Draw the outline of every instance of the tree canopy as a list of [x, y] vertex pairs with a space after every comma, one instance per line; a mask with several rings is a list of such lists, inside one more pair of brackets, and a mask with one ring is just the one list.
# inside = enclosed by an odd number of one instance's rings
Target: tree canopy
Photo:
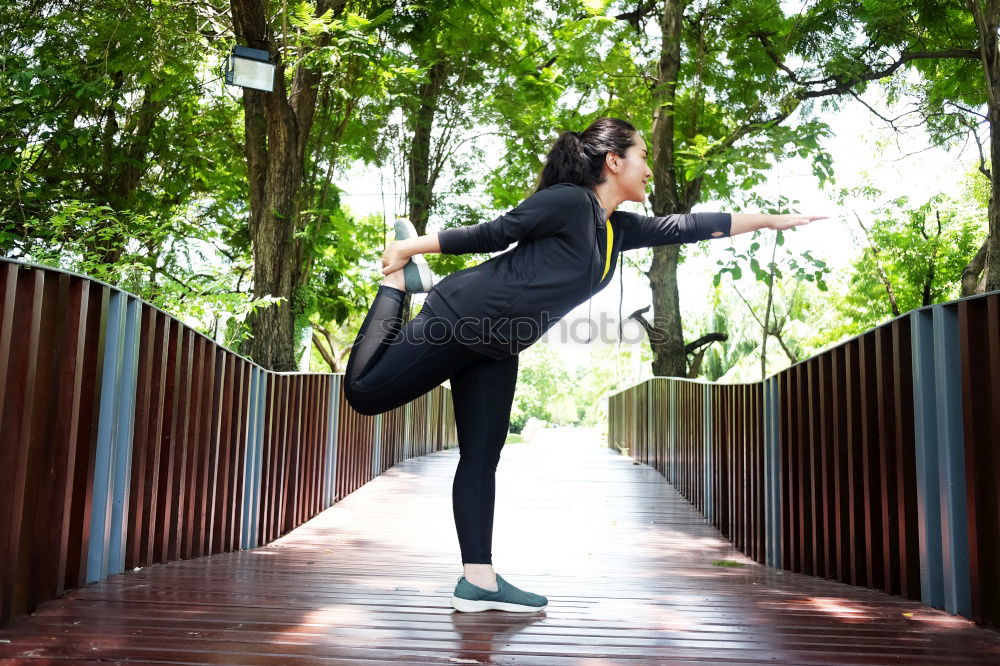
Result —
[[[663, 332], [644, 347], [653, 374], [732, 377], [755, 365], [763, 373], [911, 308], [1000, 286], [1000, 109], [999, 0], [846, 3], [822, 0], [796, 12], [777, 0], [730, 3], [718, 0], [450, 0], [425, 4], [377, 0], [94, 1], [82, 6], [60, 0], [11, 0], [0, 7], [0, 83], [8, 93], [0, 112], [0, 247], [5, 255], [84, 272], [134, 292], [272, 369], [295, 370], [308, 347], [321, 367], [340, 371], [377, 284], [378, 259], [394, 214], [411, 218], [421, 233], [485, 221], [520, 202], [533, 188], [545, 154], [558, 133], [610, 114], [633, 122], [650, 145], [654, 184], [648, 212], [663, 216], [717, 203], [735, 212], [796, 211], [796, 201], [760, 194], [776, 166], [794, 160], [806, 163], [816, 186], [834, 192], [838, 178], [830, 152], [830, 119], [848, 104], [860, 104], [899, 137], [918, 129], [941, 147], [967, 141], [976, 148], [974, 163], [955, 163], [954, 178], [969, 180], [966, 195], [885, 196], [882, 182], [838, 191], [844, 210], [865, 210], [846, 219], [860, 240], [847, 275], [832, 279], [822, 253], [786, 247], [782, 236], [762, 234], [748, 245], [714, 245], [715, 279], [704, 286], [714, 314], [688, 317], [678, 295], [678, 272], [687, 258], [710, 251], [663, 246], [629, 257], [628, 269], [641, 271], [652, 312], [645, 329]], [[524, 374], [518, 415], [558, 420], [592, 418], [545, 399], [559, 384], [571, 383], [583, 402], [596, 400], [602, 390], [541, 352]], [[265, 50], [277, 67], [273, 93], [225, 86], [221, 66], [235, 44]], [[430, 264], [440, 277], [486, 257], [432, 256]], [[345, 200], [382, 191], [382, 212], [353, 211]], [[383, 175], [378, 184], [351, 177], [361, 166]]]

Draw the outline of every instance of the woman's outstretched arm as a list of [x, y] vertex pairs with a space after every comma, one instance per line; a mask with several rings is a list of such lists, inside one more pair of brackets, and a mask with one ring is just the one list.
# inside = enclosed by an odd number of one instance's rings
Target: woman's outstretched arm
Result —
[[616, 212], [612, 219], [624, 231], [621, 250], [682, 243], [689, 243], [716, 238], [722, 238], [763, 229], [783, 230], [798, 226], [827, 216], [743, 214], [736, 213], [704, 212], [658, 216], [646, 216], [628, 212]]
[[744, 214], [732, 213], [731, 222], [730, 237], [743, 233], [751, 232], [762, 229], [784, 230], [805, 224], [820, 219], [824, 219], [829, 216], [816, 216], [793, 214], [772, 215], [762, 214]]
[[[402, 268], [414, 254], [441, 253], [441, 247], [437, 232], [429, 234], [402, 241], [393, 241], [388, 244], [382, 256], [382, 272], [386, 275]], [[794, 214], [778, 215], [732, 213], [729, 237], [762, 229], [784, 230], [805, 224], [829, 216], [814, 216]], [[713, 236], [724, 236], [722, 231], [711, 234]]]

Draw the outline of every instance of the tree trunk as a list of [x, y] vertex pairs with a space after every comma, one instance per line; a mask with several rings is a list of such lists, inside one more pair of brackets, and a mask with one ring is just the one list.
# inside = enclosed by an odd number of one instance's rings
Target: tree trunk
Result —
[[[285, 84], [285, 68], [275, 44], [277, 39], [266, 18], [267, 3], [262, 0], [231, 0], [235, 33], [246, 39], [250, 47], [269, 51], [275, 67], [273, 92], [267, 93], [244, 88], [245, 145], [248, 167], [250, 209], [248, 222], [254, 262], [254, 294], [256, 298], [268, 296], [281, 299], [280, 303], [253, 312], [246, 318], [252, 335], [247, 351], [251, 358], [265, 368], [278, 371], [297, 370], [295, 321], [301, 310], [295, 299], [296, 291], [303, 283], [309, 269], [304, 264], [303, 242], [294, 236], [301, 226], [298, 202], [308, 138], [312, 126], [320, 77], [317, 72], [301, 68], [296, 71], [289, 96]], [[331, 8], [337, 13], [342, 12], [344, 0], [318, 4], [319, 14]]]
[[967, 5], [973, 16], [977, 30], [987, 95], [988, 116], [990, 129], [991, 175], [991, 194], [988, 208], [989, 226], [985, 266], [985, 289], [989, 291], [1000, 290], [1000, 197], [1000, 133], [1000, 49], [998, 49], [998, 27], [1000, 27], [1000, 0], [986, 0], [984, 7], [980, 0], [967, 0]]
[[963, 269], [961, 279], [961, 296], [966, 297], [983, 291], [980, 287], [985, 285], [985, 281], [981, 280], [980, 276], [983, 272], [985, 268], [987, 250], [989, 249], [989, 239], [987, 239], [980, 248], [970, 263]]
[[[679, 198], [675, 164], [674, 139], [674, 109], [681, 54], [681, 31], [683, 4], [680, 0], [666, 0], [660, 17], [661, 47], [657, 83], [653, 90], [654, 109], [652, 142], [654, 193], [652, 200], [654, 214], [659, 216], [675, 213], [687, 213]], [[648, 275], [651, 285], [655, 328], [662, 329], [663, 334], [649, 341], [653, 354], [652, 371], [655, 376], [686, 376], [686, 356], [684, 348], [677, 279], [680, 248], [676, 246], [654, 246], [652, 264]]]
[[663, 376], [686, 377], [686, 357], [679, 303], [679, 297], [677, 281], [677, 270], [680, 248], [676, 245], [653, 247], [653, 261], [648, 276], [652, 290], [654, 318], [654, 325], [660, 334], [649, 339], [654, 355], [652, 370], [654, 376]]
[[[1000, 104], [991, 104], [988, 112], [990, 120], [991, 168], [991, 193], [988, 208], [989, 225], [984, 271], [985, 291], [991, 291], [1000, 290]], [[996, 72], [998, 93], [1000, 96], [1000, 71]]]
[[766, 359], [768, 335], [773, 295], [773, 286], [775, 278], [774, 269], [774, 259], [772, 254], [771, 269], [769, 279], [767, 297], [762, 328], [761, 359], [761, 381], [766, 380], [766, 372], [767, 368]]
[[[97, 186], [93, 191], [94, 197], [118, 213], [131, 210], [134, 196], [140, 185], [142, 177], [150, 166], [147, 157], [149, 146], [149, 138], [158, 116], [158, 111], [152, 99], [153, 88], [146, 85], [138, 111], [127, 117], [124, 128], [119, 126], [115, 109], [116, 96], [108, 106], [102, 141], [102, 167]], [[100, 263], [111, 265], [119, 262], [130, 239], [126, 234], [116, 232], [106, 236], [107, 227], [100, 227], [97, 241], [88, 245], [88, 249]], [[124, 77], [119, 73], [114, 76], [116, 90], [121, 88]], [[121, 133], [120, 144], [115, 145], [115, 135]]]
[[428, 72], [426, 81], [421, 85], [419, 93], [420, 104], [411, 117], [412, 137], [408, 160], [408, 186], [409, 218], [419, 235], [425, 234], [433, 198], [433, 185], [430, 166], [432, 146], [432, 133], [441, 90], [447, 77], [447, 63], [442, 59], [433, 63]]

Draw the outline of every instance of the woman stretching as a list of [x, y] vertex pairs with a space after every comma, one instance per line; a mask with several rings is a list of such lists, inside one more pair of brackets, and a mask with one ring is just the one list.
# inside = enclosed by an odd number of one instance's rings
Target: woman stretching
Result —
[[[599, 118], [583, 132], [564, 132], [549, 151], [536, 191], [514, 209], [490, 222], [418, 236], [407, 221], [396, 222], [396, 238], [381, 255], [384, 277], [352, 349], [345, 376], [345, 394], [350, 405], [361, 414], [380, 414], [413, 400], [446, 380], [450, 380], [460, 453], [452, 490], [453, 508], [464, 571], [453, 593], [452, 606], [460, 611], [502, 610], [528, 612], [544, 609], [547, 598], [518, 589], [493, 571], [491, 554], [496, 468], [507, 433], [518, 368], [518, 353], [536, 341], [565, 314], [611, 282], [618, 253], [631, 249], [730, 236], [763, 228], [786, 229], [812, 221], [821, 216], [696, 213], [652, 217], [616, 210], [623, 201], [643, 202], [650, 177], [645, 143], [630, 123], [614, 118]], [[501, 251], [516, 241], [517, 246], [478, 265], [451, 274], [433, 286], [422, 254], [433, 252], [453, 254]], [[409, 322], [402, 322], [404, 295], [429, 291], [420, 312]]]

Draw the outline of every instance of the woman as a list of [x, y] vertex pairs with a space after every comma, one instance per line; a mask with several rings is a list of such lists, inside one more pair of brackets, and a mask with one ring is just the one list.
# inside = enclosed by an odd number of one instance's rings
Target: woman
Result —
[[[494, 609], [527, 612], [543, 609], [548, 599], [513, 587], [493, 571], [491, 553], [496, 468], [507, 431], [517, 374], [518, 352], [532, 344], [565, 314], [611, 282], [616, 257], [624, 250], [729, 236], [764, 228], [785, 229], [812, 221], [818, 216], [705, 213], [651, 217], [616, 210], [623, 201], [643, 202], [652, 171], [647, 166], [647, 146], [631, 124], [615, 118], [599, 118], [583, 132], [564, 132], [549, 151], [536, 192], [514, 209], [490, 222], [416, 237], [410, 225], [397, 223], [397, 238], [382, 255], [384, 279], [355, 342], [347, 368], [345, 387], [347, 401], [364, 415], [385, 412], [416, 398], [449, 378], [461, 455], [453, 485], [453, 508], [464, 570], [451, 600], [460, 612]], [[432, 287], [421, 254], [436, 252], [453, 254], [501, 251], [517, 240], [516, 247], [473, 267], [451, 274]], [[430, 291], [418, 315], [404, 325], [401, 318], [405, 293]]]

